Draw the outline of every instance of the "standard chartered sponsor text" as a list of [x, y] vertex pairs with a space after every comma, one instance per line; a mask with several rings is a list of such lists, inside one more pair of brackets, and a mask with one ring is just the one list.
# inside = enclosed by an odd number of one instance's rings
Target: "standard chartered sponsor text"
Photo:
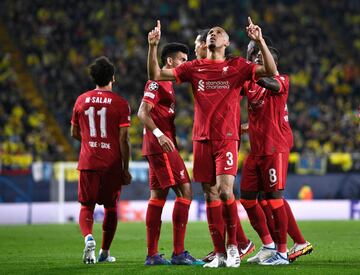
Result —
[[230, 85], [229, 81], [206, 81], [205, 84], [205, 89], [230, 89]]

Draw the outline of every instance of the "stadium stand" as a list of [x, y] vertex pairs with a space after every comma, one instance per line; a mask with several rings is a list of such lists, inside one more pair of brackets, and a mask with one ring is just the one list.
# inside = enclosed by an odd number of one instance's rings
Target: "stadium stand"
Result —
[[[293, 162], [305, 164], [301, 168], [306, 170], [310, 163], [325, 159], [329, 168], [343, 170], [360, 169], [360, 137], [358, 112], [360, 88], [360, 70], [358, 65], [360, 44], [359, 35], [360, 17], [360, 5], [358, 1], [321, 0], [312, 5], [307, 1], [286, 0], [280, 1], [271, 1], [272, 5], [264, 5], [269, 1], [206, 1], [206, 5], [199, 0], [185, 1], [104, 1], [64, 0], [47, 2], [39, 0], [30, 1], [6, 0], [1, 3], [3, 23], [23, 54], [24, 60], [34, 79], [48, 107], [53, 113], [64, 133], [68, 135], [71, 108], [78, 94], [93, 87], [86, 74], [87, 65], [98, 55], [107, 55], [117, 66], [116, 90], [129, 100], [132, 110], [131, 140], [133, 147], [132, 160], [141, 160], [142, 127], [135, 115], [139, 105], [146, 79], [147, 32], [159, 17], [162, 21], [162, 42], [179, 41], [192, 47], [197, 30], [219, 24], [229, 31], [231, 39], [230, 53], [244, 55], [248, 39], [244, 31], [247, 15], [251, 15], [254, 21], [258, 22], [280, 52], [280, 71], [291, 76], [291, 89], [288, 103], [291, 123], [295, 139], [292, 158]], [[192, 95], [189, 86], [177, 87], [177, 131], [182, 154], [187, 160], [191, 160]], [[56, 144], [49, 145], [42, 153], [34, 153], [32, 147], [24, 147], [24, 151], [38, 158], [56, 160], [66, 159], [64, 153], [53, 148]], [[15, 106], [21, 101], [18, 90], [11, 93]], [[26, 129], [23, 143], [31, 138], [33, 131]], [[248, 143], [244, 138], [241, 157], [245, 154]], [[36, 112], [36, 110], [29, 108], [26, 113]], [[1, 104], [10, 106], [4, 98]], [[246, 122], [246, 111], [242, 119]], [[40, 123], [35, 128], [45, 126]], [[45, 136], [47, 131], [39, 131]], [[6, 108], [5, 113], [12, 111]]]

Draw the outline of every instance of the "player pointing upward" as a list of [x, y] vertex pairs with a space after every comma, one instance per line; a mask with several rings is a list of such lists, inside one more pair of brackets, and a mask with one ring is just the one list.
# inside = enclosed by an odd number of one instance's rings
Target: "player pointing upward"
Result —
[[[250, 38], [256, 41], [264, 56], [264, 65], [255, 65], [241, 57], [225, 58], [225, 50], [229, 45], [229, 36], [222, 27], [212, 27], [207, 36], [207, 58], [183, 63], [175, 69], [160, 68], [157, 59], [157, 48], [161, 35], [161, 26], [158, 20], [157, 25], [148, 35], [149, 48], [148, 59], [148, 72], [151, 80], [177, 80], [177, 82], [188, 82], [192, 84], [195, 101], [193, 135], [194, 167], [194, 180], [202, 183], [206, 196], [208, 222], [216, 256], [213, 261], [203, 266], [206, 267], [219, 267], [225, 265], [229, 267], [238, 267], [240, 263], [240, 258], [237, 246], [236, 236], [237, 208], [233, 192], [234, 179], [237, 172], [237, 154], [239, 138], [238, 130], [240, 126], [240, 89], [246, 80], [250, 80], [256, 77], [275, 74], [277, 69], [274, 61], [263, 39], [260, 27], [253, 24], [249, 17], [249, 25], [246, 30]], [[227, 225], [228, 240], [226, 249], [223, 233], [224, 223], [222, 207], [226, 215], [225, 221]], [[214, 192], [206, 191], [212, 186], [217, 186]], [[228, 257], [225, 262], [225, 251]]]
[[[177, 147], [175, 136], [175, 127], [174, 123], [175, 115], [175, 94], [172, 81], [164, 81], [160, 82], [149, 80], [146, 84], [143, 98], [137, 115], [144, 124], [143, 154], [149, 162], [149, 172], [150, 196], [146, 216], [146, 223], [148, 254], [146, 258], [145, 265], [166, 265], [170, 262], [158, 254], [158, 241], [160, 236], [161, 222], [161, 214], [170, 188], [173, 189], [177, 196], [173, 211], [173, 246], [174, 248], [171, 263], [184, 265], [199, 264], [203, 264], [203, 261], [199, 262], [194, 258], [184, 248], [184, 242], [189, 210], [192, 198], [192, 191], [189, 176], [184, 163], [179, 154]], [[170, 43], [165, 45], [162, 51], [161, 58], [164, 68], [174, 68], [186, 61], [187, 61], [188, 49], [185, 45], [178, 43]]]

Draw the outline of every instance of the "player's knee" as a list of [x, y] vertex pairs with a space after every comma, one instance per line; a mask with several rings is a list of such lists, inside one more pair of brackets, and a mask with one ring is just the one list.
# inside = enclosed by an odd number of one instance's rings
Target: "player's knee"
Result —
[[193, 193], [192, 191], [191, 184], [190, 183], [186, 183], [175, 187], [173, 189], [175, 193], [178, 198], [183, 198], [191, 201], [193, 197]]
[[256, 191], [247, 191], [241, 190], [241, 199], [248, 200], [256, 200], [258, 197], [258, 192]]
[[168, 189], [163, 190], [159, 189], [157, 190], [151, 190], [150, 195], [150, 199], [161, 200], [166, 200], [168, 193]]
[[230, 190], [225, 188], [221, 190], [220, 191], [220, 199], [223, 201], [227, 201], [233, 198], [233, 194], [232, 190]]
[[117, 213], [117, 208], [116, 204], [115, 206], [108, 205], [104, 205], [104, 212], [106, 213], [110, 213], [112, 212]]
[[89, 210], [92, 210], [90, 211], [94, 210], [95, 206], [95, 203], [89, 202], [82, 202], [81, 204], [81, 208]]
[[189, 190], [185, 192], [184, 193], [182, 197], [190, 201], [192, 201], [193, 197], [193, 193], [192, 190]]
[[217, 193], [213, 192], [204, 192], [204, 197], [206, 202], [210, 202], [220, 200], [219, 193], [215, 192]]
[[249, 209], [255, 206], [256, 206], [257, 202], [257, 200], [255, 199], [245, 199], [241, 198], [240, 201], [243, 206], [245, 209]]
[[283, 195], [283, 191], [281, 190], [275, 190], [277, 191], [269, 192], [264, 193], [264, 198], [267, 200], [278, 199], [282, 199]]

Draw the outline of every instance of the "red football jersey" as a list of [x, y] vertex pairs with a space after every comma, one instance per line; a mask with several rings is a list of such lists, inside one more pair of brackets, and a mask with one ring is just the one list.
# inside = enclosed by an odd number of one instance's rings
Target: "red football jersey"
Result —
[[81, 141], [81, 148], [78, 166], [78, 170], [100, 170], [104, 171], [114, 169], [122, 169], [122, 164], [119, 140], [119, 127], [130, 127], [130, 109], [127, 101], [115, 93], [110, 91], [92, 90], [80, 95], [77, 99], [73, 109], [71, 124], [80, 127]]
[[244, 85], [244, 92], [248, 99], [249, 139], [250, 139], [251, 153], [258, 156], [269, 155], [276, 153], [289, 152], [293, 144], [293, 137], [291, 128], [288, 119], [287, 101], [289, 89], [289, 77], [286, 75], [279, 75], [274, 78], [280, 83], [280, 90], [277, 94], [258, 85], [254, 81], [248, 82]]
[[194, 110], [193, 140], [222, 140], [226, 139], [233, 140], [239, 140], [239, 135], [238, 131], [240, 124], [240, 89], [243, 85], [245, 81], [253, 79], [256, 65], [240, 57], [230, 57], [223, 61], [216, 61], [207, 59], [195, 60], [184, 63], [173, 69], [177, 82], [191, 82], [195, 101]]
[[[172, 81], [162, 81], [158, 82], [149, 80], [145, 85], [144, 94], [142, 101], [146, 102], [152, 105], [154, 107], [151, 110], [150, 115], [156, 125], [167, 137], [171, 139], [176, 147], [176, 140], [175, 135], [176, 133], [174, 121], [175, 117], [175, 105], [176, 101]], [[157, 139], [150, 130], [144, 127], [144, 134], [143, 141], [142, 152], [145, 157], [147, 155], [160, 154], [164, 152]]]

